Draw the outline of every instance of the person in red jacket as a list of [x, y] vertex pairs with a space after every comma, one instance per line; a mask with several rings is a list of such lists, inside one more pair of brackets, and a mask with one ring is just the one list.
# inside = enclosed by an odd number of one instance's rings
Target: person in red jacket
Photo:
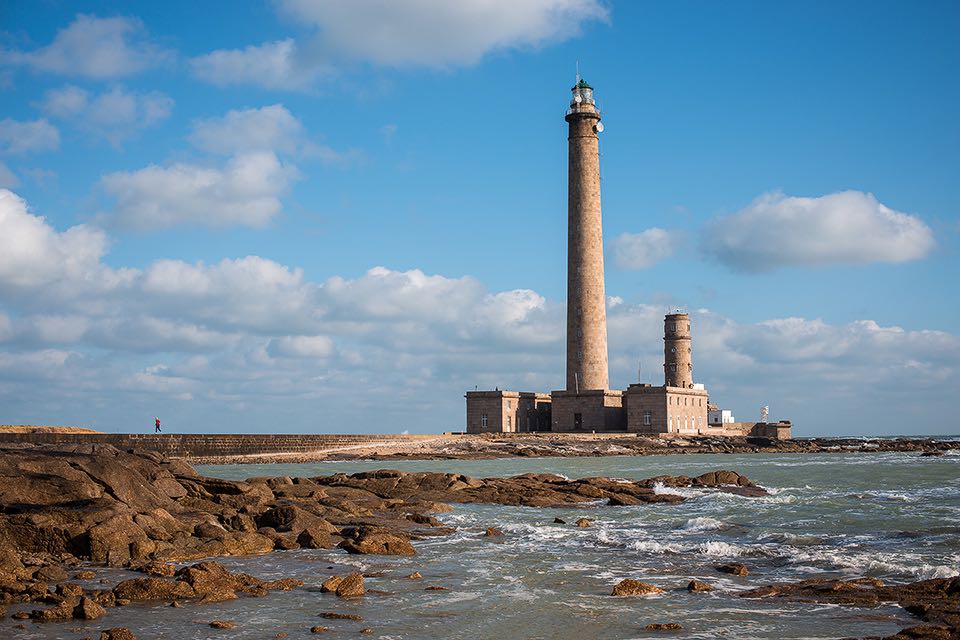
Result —
[[161, 423], [159, 417], [156, 417], [155, 422], [155, 433], [160, 433], [161, 431]]

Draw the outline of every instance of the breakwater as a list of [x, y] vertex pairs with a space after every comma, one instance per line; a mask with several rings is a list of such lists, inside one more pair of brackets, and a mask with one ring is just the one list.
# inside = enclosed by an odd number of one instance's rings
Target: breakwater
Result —
[[434, 439], [437, 435], [331, 434], [122, 434], [88, 433], [78, 434], [62, 433], [0, 433], [0, 444], [108, 444], [123, 450], [135, 448], [157, 451], [169, 457], [186, 458], [208, 458], [224, 456], [234, 456], [309, 453], [354, 446], [373, 445], [379, 443], [413, 442]]

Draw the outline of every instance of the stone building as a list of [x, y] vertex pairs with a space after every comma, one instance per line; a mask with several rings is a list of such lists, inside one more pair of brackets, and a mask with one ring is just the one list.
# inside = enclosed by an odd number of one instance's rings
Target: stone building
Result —
[[[609, 389], [599, 161], [599, 135], [603, 130], [600, 110], [596, 105], [592, 87], [578, 76], [565, 117], [568, 127], [568, 244], [566, 354], [566, 388], [548, 394], [499, 390], [466, 392], [467, 433], [540, 431], [569, 432], [630, 432], [657, 435], [745, 435], [742, 427], [708, 426], [709, 395], [703, 385], [693, 382], [692, 339], [689, 315], [679, 312], [666, 315], [664, 322], [664, 385], [632, 384], [625, 390]], [[763, 432], [770, 437], [790, 437], [789, 422]], [[755, 427], [750, 427], [747, 434], [760, 435]]]

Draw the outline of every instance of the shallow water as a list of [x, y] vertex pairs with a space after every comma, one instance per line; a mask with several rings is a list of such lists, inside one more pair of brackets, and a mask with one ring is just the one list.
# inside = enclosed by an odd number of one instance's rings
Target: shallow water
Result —
[[[767, 583], [815, 576], [875, 576], [894, 583], [960, 574], [960, 455], [954, 452], [941, 458], [922, 458], [912, 453], [764, 455], [709, 455], [456, 461], [329, 462], [306, 464], [198, 466], [201, 473], [235, 480], [258, 475], [312, 476], [384, 468], [464, 473], [484, 477], [546, 471], [571, 477], [604, 476], [638, 479], [664, 474], [696, 475], [715, 469], [735, 469], [773, 492], [769, 497], [754, 498], [680, 489], [690, 499], [679, 505], [602, 506], [550, 509], [460, 504], [439, 519], [459, 528], [452, 536], [416, 541], [418, 555], [409, 559], [348, 555], [341, 551], [301, 550], [248, 558], [224, 558], [224, 563], [262, 578], [299, 577], [308, 588], [216, 605], [171, 607], [136, 605], [110, 610], [104, 618], [89, 624], [27, 624], [28, 630], [16, 630], [9, 619], [0, 624], [0, 637], [75, 639], [110, 626], [131, 626], [141, 638], [272, 638], [282, 630], [292, 639], [313, 637], [308, 628], [319, 624], [335, 629], [333, 637], [356, 636], [362, 627], [374, 628], [373, 638], [536, 638], [566, 640], [646, 638], [825, 638], [888, 634], [919, 621], [892, 604], [872, 609], [740, 599], [735, 593]], [[350, 569], [383, 573], [367, 580], [367, 586], [391, 592], [348, 602], [314, 590], [327, 576]], [[608, 595], [613, 584], [628, 576], [667, 588], [666, 594], [643, 598], [614, 598]], [[730, 561], [744, 562], [752, 573], [743, 578], [717, 573], [713, 565]], [[691, 578], [701, 578], [719, 588], [710, 594], [688, 594], [683, 588]], [[319, 619], [322, 611], [359, 613], [364, 622]], [[681, 632], [646, 632], [645, 624], [678, 621]], [[583, 515], [596, 520], [590, 529], [552, 523], [555, 516], [570, 522]], [[236, 620], [238, 629], [212, 630], [203, 623], [217, 618]], [[498, 540], [480, 537], [486, 526], [500, 527], [507, 534]], [[405, 580], [400, 576], [420, 570], [423, 581]], [[449, 586], [449, 591], [425, 592], [427, 585]]]

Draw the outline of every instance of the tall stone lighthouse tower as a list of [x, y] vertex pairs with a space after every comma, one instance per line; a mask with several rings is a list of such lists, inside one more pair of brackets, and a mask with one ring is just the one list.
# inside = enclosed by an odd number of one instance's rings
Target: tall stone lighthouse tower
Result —
[[600, 111], [595, 104], [592, 87], [578, 77], [565, 119], [569, 124], [568, 147], [568, 250], [566, 391], [577, 393], [588, 390], [608, 390], [608, 360], [601, 213], [598, 133], [603, 130]]

